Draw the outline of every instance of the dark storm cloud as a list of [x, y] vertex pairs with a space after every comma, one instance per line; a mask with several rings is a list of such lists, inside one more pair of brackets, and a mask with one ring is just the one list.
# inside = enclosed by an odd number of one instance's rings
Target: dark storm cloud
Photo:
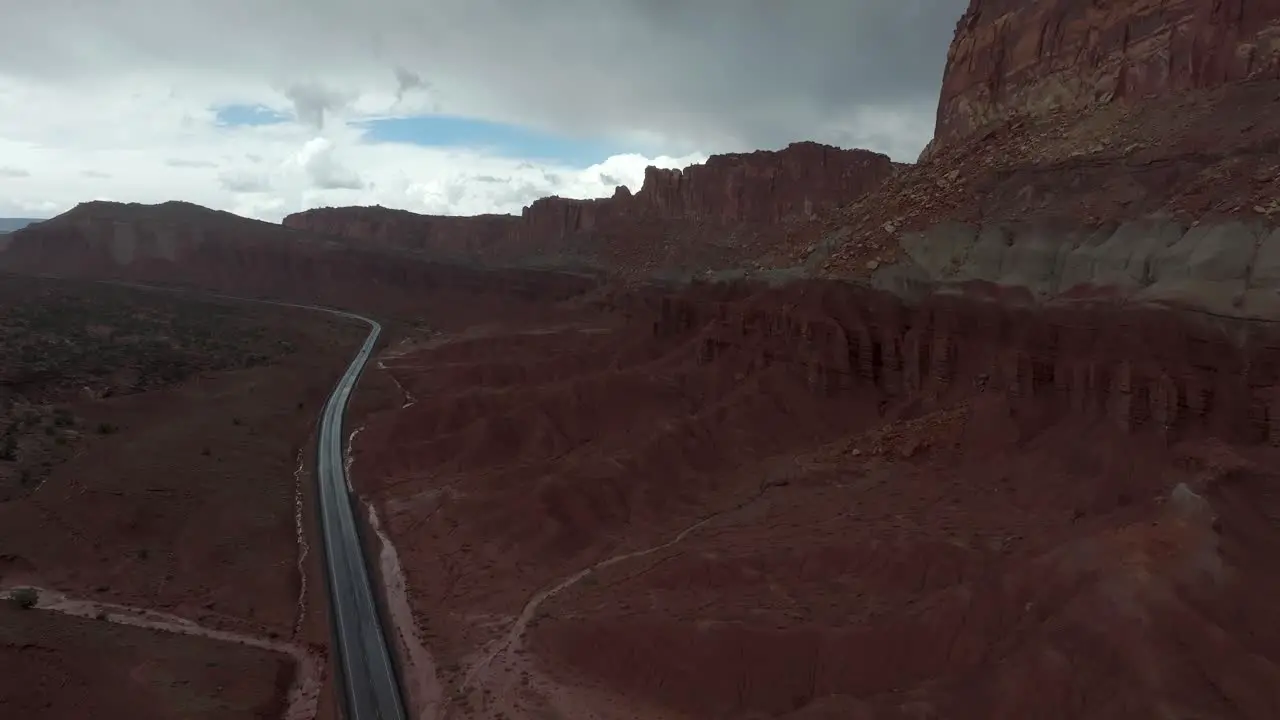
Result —
[[299, 121], [318, 129], [324, 126], [327, 115], [342, 108], [353, 99], [350, 93], [346, 93], [312, 82], [290, 85], [283, 94], [294, 104], [295, 114]]
[[248, 0], [128, 0], [87, 4], [65, 0], [46, 0], [6, 10], [7, 42], [0, 46], [0, 72], [62, 77], [133, 68], [152, 68], [240, 77], [287, 88], [300, 116], [315, 124], [351, 98], [373, 91], [404, 99], [426, 95], [445, 112], [534, 125], [569, 133], [646, 137], [668, 152], [778, 146], [797, 139], [867, 138], [902, 153], [926, 141], [948, 44], [966, 0], [618, 0], [283, 0], [267, 3]]
[[397, 66], [394, 71], [397, 84], [397, 88], [396, 95], [398, 100], [402, 100], [406, 93], [418, 89], [425, 89], [428, 85], [419, 75], [402, 67]]

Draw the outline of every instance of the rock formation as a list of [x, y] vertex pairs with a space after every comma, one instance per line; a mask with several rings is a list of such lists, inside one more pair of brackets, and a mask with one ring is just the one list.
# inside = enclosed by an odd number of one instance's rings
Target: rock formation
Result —
[[785, 366], [807, 382], [812, 391], [824, 396], [872, 392], [890, 401], [937, 401], [957, 392], [969, 392], [979, 379], [987, 391], [1050, 405], [1056, 413], [1075, 413], [1112, 424], [1119, 430], [1195, 431], [1242, 443], [1280, 444], [1280, 336], [1271, 325], [1242, 320], [1203, 322], [1151, 308], [1126, 309], [1106, 304], [1048, 309], [1023, 308], [956, 295], [939, 295], [911, 304], [891, 294], [838, 283], [811, 282], [776, 291], [741, 289], [739, 297], [714, 298], [687, 293], [649, 296], [642, 309], [630, 308], [631, 318], [650, 323], [660, 338], [695, 333], [700, 362], [713, 363], [723, 352], [749, 353], [758, 367]]
[[1141, 102], [1154, 96], [1216, 87], [1241, 80], [1280, 79], [1280, 2], [1270, 0], [1106, 0], [1097, 3], [1074, 0], [1042, 0], [1034, 3], [1009, 0], [973, 0], [960, 22], [948, 58], [937, 118], [937, 143], [952, 143], [987, 125], [1016, 115], [1037, 116], [1053, 110], [1076, 110], [1117, 101]]
[[954, 290], [971, 281], [1019, 290], [1040, 301], [1103, 294], [1131, 300], [1196, 306], [1231, 315], [1270, 316], [1279, 311], [1271, 267], [1280, 210], [1280, 3], [1273, 0], [1202, 2], [1134, 0], [1099, 2], [973, 0], [957, 28], [944, 76], [934, 141], [916, 165], [903, 169], [873, 191], [793, 237], [791, 247], [775, 252], [776, 268], [799, 267], [822, 276], [864, 280], [899, 293], [925, 293], [944, 283]]
[[[611, 198], [585, 200], [548, 197], [533, 202], [518, 216], [439, 217], [382, 208], [324, 208], [290, 215], [283, 221], [287, 227], [349, 238], [360, 243], [426, 252], [430, 257], [503, 263], [536, 261], [564, 263], [565, 258], [605, 266], [645, 252], [640, 246], [649, 245], [649, 258], [674, 239], [689, 245], [717, 243], [734, 228], [767, 232], [789, 222], [805, 221], [874, 189], [896, 169], [887, 156], [862, 150], [845, 150], [810, 142], [800, 142], [781, 150], [712, 156], [706, 163], [679, 170], [647, 168], [642, 188], [636, 194], [620, 186]], [[694, 254], [697, 248], [680, 247]]]
[[376, 311], [412, 308], [434, 291], [470, 293], [498, 292], [551, 300], [580, 293], [596, 285], [593, 277], [550, 272], [488, 271], [438, 264], [382, 250], [361, 247], [337, 238], [300, 231], [179, 202], [151, 205], [87, 202], [56, 218], [0, 238], [0, 271], [186, 287], [237, 295]]

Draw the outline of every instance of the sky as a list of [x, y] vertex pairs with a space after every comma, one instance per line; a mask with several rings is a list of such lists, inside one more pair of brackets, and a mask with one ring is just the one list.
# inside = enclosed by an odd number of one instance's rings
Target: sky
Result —
[[941, 76], [951, 35], [967, 0], [570, 0], [7, 0], [0, 2], [0, 217], [49, 217], [91, 199], [152, 203], [179, 199], [270, 221], [309, 207], [376, 204], [434, 214], [517, 213], [538, 196], [608, 197], [618, 184], [639, 190], [645, 166], [684, 167], [715, 153], [780, 148], [798, 139], [871, 149], [910, 163], [931, 137]]

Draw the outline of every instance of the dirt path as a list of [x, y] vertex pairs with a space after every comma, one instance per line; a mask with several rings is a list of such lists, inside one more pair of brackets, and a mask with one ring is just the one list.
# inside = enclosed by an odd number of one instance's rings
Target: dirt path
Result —
[[[525, 632], [543, 602], [576, 584], [593, 573], [619, 563], [652, 554], [674, 546], [699, 529], [725, 513], [718, 513], [702, 519], [681, 531], [669, 541], [649, 548], [613, 556], [584, 569], [548, 588], [541, 590], [527, 601], [518, 617], [505, 635], [496, 642], [496, 647], [468, 670], [461, 686], [463, 690], [470, 688], [479, 675], [489, 668], [492, 663], [505, 653], [518, 648]], [[740, 508], [734, 508], [730, 513]]]
[[[400, 409], [405, 409], [410, 407], [416, 403], [416, 399], [403, 385], [382, 359], [379, 359], [376, 366], [390, 377], [401, 393], [403, 397], [402, 404]], [[399, 356], [387, 356], [387, 359], [393, 359]]]
[[289, 694], [283, 720], [313, 720], [316, 716], [323, 672], [321, 659], [306, 647], [282, 641], [204, 627], [186, 618], [162, 612], [110, 603], [72, 598], [58, 591], [27, 586], [0, 589], [0, 599], [11, 600], [18, 591], [29, 589], [39, 593], [35, 609], [160, 631], [200, 637], [249, 646], [290, 656], [295, 662], [296, 672]]
[[744, 510], [763, 498], [767, 492], [778, 484], [765, 479], [756, 491], [733, 506], [710, 514], [680, 531], [668, 541], [646, 548], [612, 556], [594, 564], [538, 592], [527, 601], [516, 620], [502, 637], [490, 644], [492, 649], [466, 671], [458, 691], [464, 692], [474, 688], [477, 683], [488, 684], [490, 667], [503, 656], [520, 650], [524, 635], [542, 603], [578, 583], [593, 573], [623, 562], [647, 556], [672, 547], [682, 542], [692, 534], [712, 522]]

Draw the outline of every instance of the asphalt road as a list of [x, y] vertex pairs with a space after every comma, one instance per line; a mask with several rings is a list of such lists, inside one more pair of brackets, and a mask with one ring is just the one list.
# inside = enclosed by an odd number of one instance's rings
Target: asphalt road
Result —
[[[381, 324], [371, 319], [332, 308], [234, 296], [121, 281], [96, 280], [96, 283], [134, 288], [312, 310], [361, 321], [369, 325], [370, 334], [327, 400], [319, 423], [317, 466], [321, 530], [325, 560], [334, 650], [337, 657], [344, 720], [407, 720], [398, 678], [385, 637], [355, 519], [352, 492], [348, 489], [343, 452], [343, 421], [349, 398], [367, 363], [381, 332]], [[55, 275], [39, 275], [48, 279], [63, 279]]]
[[367, 318], [329, 309], [331, 313], [367, 322], [371, 329], [367, 339], [326, 402], [319, 426], [317, 468], [321, 528], [329, 589], [334, 648], [338, 662], [347, 720], [404, 720], [406, 716], [396, 672], [383, 630], [355, 520], [352, 499], [347, 483], [343, 451], [343, 419], [350, 395], [372, 353], [381, 331], [381, 324]]

